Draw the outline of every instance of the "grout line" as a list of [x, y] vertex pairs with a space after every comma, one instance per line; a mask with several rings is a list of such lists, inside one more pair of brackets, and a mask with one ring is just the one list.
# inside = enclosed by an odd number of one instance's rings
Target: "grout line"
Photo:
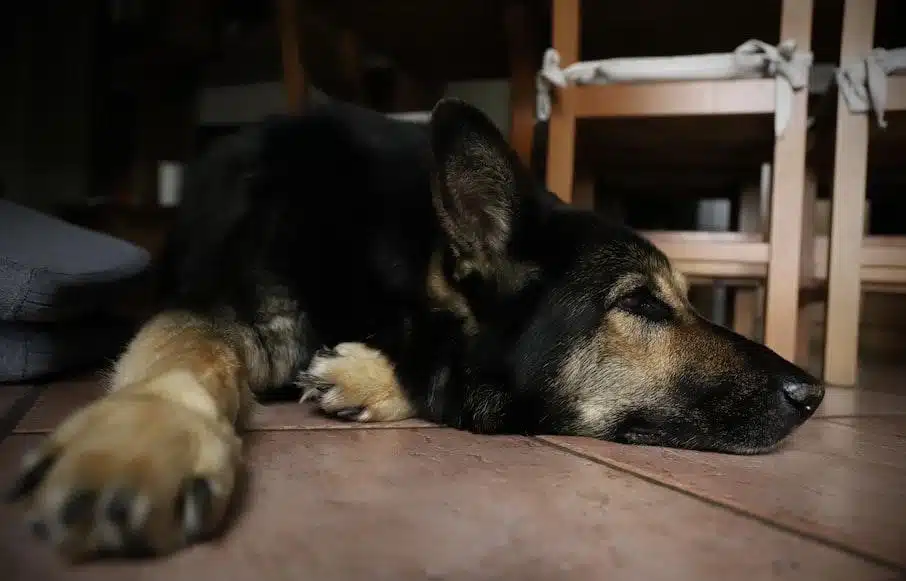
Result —
[[899, 573], [906, 573], [906, 567], [886, 559], [849, 546], [837, 541], [818, 534], [776, 521], [732, 504], [727, 504], [716, 499], [696, 493], [679, 485], [663, 481], [642, 472], [638, 472], [623, 464], [611, 462], [591, 454], [580, 452], [563, 445], [550, 441], [542, 437], [534, 437], [534, 439], [552, 448], [576, 457], [619, 471], [660, 487], [666, 488], [705, 503], [769, 526], [770, 527], [823, 545], [862, 559], [876, 565], [890, 568]]
[[366, 431], [409, 430], [434, 430], [446, 427], [444, 426], [430, 425], [396, 425], [368, 426], [364, 425], [360, 426], [355, 425], [345, 426], [329, 426], [328, 425], [307, 427], [303, 426], [253, 427], [240, 430], [241, 433], [293, 432], [344, 432], [355, 431], [359, 432]]
[[[262, 426], [248, 427], [238, 430], [240, 434], [276, 432], [331, 432], [364, 431], [407, 430], [433, 430], [445, 428], [444, 426], [430, 424], [428, 425], [410, 425], [354, 426], [308, 426]], [[55, 428], [32, 428], [18, 429], [14, 429], [9, 435], [42, 435], [51, 433]]]
[[[836, 541], [815, 533], [776, 521], [745, 509], [692, 491], [679, 485], [663, 481], [621, 463], [615, 463], [588, 453], [581, 452], [542, 437], [530, 436], [529, 438], [557, 451], [601, 465], [654, 485], [677, 492], [685, 496], [779, 530], [811, 541], [862, 559], [873, 564], [889, 568], [899, 573], [906, 573], [906, 567]], [[45, 389], [44, 385], [32, 386], [9, 407], [7, 411], [0, 419], [0, 443], [11, 435], [37, 435], [50, 433], [53, 429], [29, 429], [17, 431], [16, 427], [21, 420], [34, 406]], [[303, 426], [257, 427], [245, 428], [242, 433], [293, 432], [333, 432], [383, 430], [408, 430], [439, 429], [447, 427], [435, 424], [421, 425], [353, 425], [346, 426]], [[823, 419], [833, 419], [835, 415]]]
[[[737, 515], [857, 557], [874, 564], [889, 568], [901, 573], [906, 572], [906, 567], [817, 534], [776, 521], [745, 509], [692, 491], [679, 485], [663, 481], [620, 463], [615, 463], [587, 453], [580, 452], [542, 437], [530, 436], [529, 438], [568, 455], [584, 459], [634, 477], [654, 485], [671, 490], [709, 505], [726, 510]], [[45, 385], [32, 386], [12, 404], [0, 419], [0, 443], [11, 435], [37, 435], [50, 433], [52, 429], [34, 429], [16, 430], [17, 425], [32, 408], [45, 390]], [[405, 430], [439, 429], [447, 426], [434, 424], [422, 425], [352, 425], [345, 426], [285, 426], [273, 427], [259, 426], [242, 429], [242, 433], [293, 432], [332, 432], [382, 430], [394, 429]], [[828, 420], [861, 416], [827, 416], [818, 418]], [[878, 415], [874, 417], [897, 417], [893, 415]]]
[[901, 419], [906, 421], [906, 413], [890, 412], [892, 413], [859, 414], [841, 414], [829, 415], [813, 416], [811, 420], [820, 420], [831, 421], [845, 419], [853, 420], [866, 419]]
[[[898, 441], [906, 440], [906, 435], [902, 435], [894, 433], [890, 430], [883, 427], [867, 425], [856, 425], [843, 421], [847, 418], [835, 417], [825, 418], [826, 423], [842, 428], [848, 429], [859, 434], [866, 434], [888, 438]], [[871, 419], [885, 419], [885, 416], [875, 416]], [[906, 418], [904, 416], [902, 424], [906, 428]], [[886, 416], [887, 419], [895, 416]]]
[[35, 385], [29, 387], [24, 394], [14, 401], [5, 414], [0, 419], [0, 442], [4, 441], [7, 437], [15, 433], [15, 429], [19, 423], [24, 417], [34, 406], [45, 389], [46, 385]]

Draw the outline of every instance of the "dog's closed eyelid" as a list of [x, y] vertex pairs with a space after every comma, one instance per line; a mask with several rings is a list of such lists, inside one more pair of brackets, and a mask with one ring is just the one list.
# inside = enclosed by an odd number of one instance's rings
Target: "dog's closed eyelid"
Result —
[[642, 287], [632, 292], [625, 295], [617, 302], [617, 307], [638, 316], [654, 322], [661, 322], [667, 320], [673, 315], [673, 311], [664, 301], [659, 298], [647, 287]]
[[641, 285], [626, 291], [622, 293], [616, 302], [616, 306], [621, 306], [633, 304], [640, 304], [647, 300], [656, 300], [656, 297], [649, 287], [645, 285]]
[[631, 309], [638, 308], [646, 298], [643, 292], [639, 291], [633, 291], [633, 292], [623, 296], [618, 300], [616, 306], [626, 309]]

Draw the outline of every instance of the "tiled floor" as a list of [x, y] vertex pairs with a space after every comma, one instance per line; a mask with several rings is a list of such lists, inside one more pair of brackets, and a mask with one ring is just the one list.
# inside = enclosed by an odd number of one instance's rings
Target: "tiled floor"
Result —
[[[906, 371], [873, 375], [873, 384], [853, 390], [831, 389], [816, 419], [805, 425], [781, 451], [766, 456], [741, 457], [619, 445], [576, 438], [483, 437], [415, 422], [366, 428], [316, 417], [299, 405], [273, 405], [256, 410], [247, 447], [251, 467], [247, 491], [237, 521], [222, 539], [161, 561], [136, 563], [106, 562], [70, 567], [29, 536], [15, 508], [0, 505], [0, 580], [17, 581], [72, 579], [97, 580], [336, 580], [357, 579], [416, 580], [648, 580], [799, 579], [833, 580], [906, 579]], [[21, 455], [71, 410], [101, 393], [95, 380], [50, 385], [38, 393], [32, 388], [0, 387], [0, 478], [7, 483]]]

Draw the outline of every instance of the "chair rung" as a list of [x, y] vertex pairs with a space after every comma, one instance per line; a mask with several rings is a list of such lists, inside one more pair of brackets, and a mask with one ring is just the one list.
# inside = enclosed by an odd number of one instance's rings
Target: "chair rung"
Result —
[[[733, 232], [674, 232], [642, 231], [643, 235], [662, 250], [686, 276], [692, 279], [723, 279], [729, 281], [742, 281], [766, 278], [770, 244], [757, 234]], [[863, 241], [861, 256], [861, 280], [865, 283], [889, 291], [898, 286], [906, 286], [906, 236], [868, 236]], [[814, 241], [815, 281], [825, 281], [827, 277], [828, 236], [817, 236]]]
[[769, 246], [758, 234], [727, 232], [648, 232], [641, 233], [673, 260], [679, 262], [697, 263], [710, 262], [749, 265], [763, 265], [768, 262]]
[[564, 108], [568, 108], [577, 118], [687, 116], [757, 114], [769, 114], [775, 111], [775, 81], [771, 79], [737, 79], [731, 80], [681, 81], [634, 83], [616, 83], [608, 85], [591, 85], [569, 86], [559, 90], [558, 96]]

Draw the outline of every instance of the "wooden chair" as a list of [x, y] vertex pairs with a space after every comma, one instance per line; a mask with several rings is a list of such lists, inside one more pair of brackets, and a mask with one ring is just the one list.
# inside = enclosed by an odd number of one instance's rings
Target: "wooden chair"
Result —
[[300, 0], [274, 0], [274, 10], [280, 41], [284, 88], [289, 112], [298, 113], [304, 109], [308, 100], [323, 90], [332, 97], [383, 110], [424, 112], [425, 107], [429, 109], [442, 93], [440, 86], [415, 77], [398, 63], [387, 57], [382, 58], [383, 65], [392, 75], [391, 102], [380, 106], [375, 103], [373, 92], [366, 81], [367, 55], [382, 54], [379, 48], [364, 42], [356, 32], [335, 14]]
[[[821, 261], [828, 282], [824, 353], [824, 379], [831, 384], [851, 386], [856, 383], [858, 374], [858, 345], [862, 290], [880, 290], [886, 292], [906, 292], [906, 236], [866, 236], [863, 229], [868, 161], [870, 107], [851, 109], [841, 90], [838, 95], [832, 195], [832, 214], [829, 240], [817, 241], [816, 255], [827, 259]], [[877, 0], [845, 0], [841, 46], [841, 66], [846, 67], [863, 62], [874, 47]], [[887, 81], [887, 111], [906, 111], [906, 76], [890, 76]]]
[[[688, 276], [712, 279], [741, 279], [764, 278], [766, 299], [764, 342], [784, 357], [796, 360], [800, 297], [803, 275], [811, 275], [813, 244], [802, 244], [813, 239], [805, 210], [814, 203], [806, 199], [805, 176], [807, 90], [794, 94], [788, 125], [774, 146], [771, 197], [767, 233], [653, 232], [648, 235]], [[582, 204], [591, 203], [574, 182], [576, 129], [577, 120], [589, 118], [776, 114], [776, 80], [754, 79], [679, 81], [588, 85], [567, 85], [555, 90], [549, 121], [547, 187], [567, 201]], [[562, 67], [580, 62], [581, 0], [552, 0], [552, 47], [558, 52]], [[813, 0], [784, 0], [780, 21], [780, 39], [794, 39], [799, 51], [810, 50]]]

